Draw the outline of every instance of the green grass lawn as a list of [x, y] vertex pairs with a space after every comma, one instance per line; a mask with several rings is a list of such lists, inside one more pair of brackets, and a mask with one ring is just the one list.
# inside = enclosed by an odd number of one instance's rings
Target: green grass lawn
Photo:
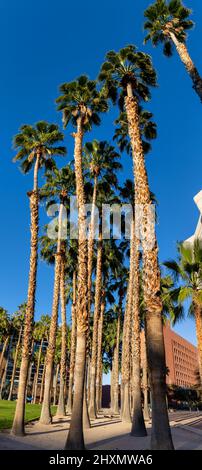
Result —
[[[12, 401], [0, 400], [0, 430], [7, 429], [11, 428], [12, 426], [13, 419], [16, 405], [16, 401]], [[25, 422], [28, 423], [28, 422], [36, 419], [39, 418], [41, 409], [41, 405], [35, 404], [26, 404]], [[56, 406], [52, 406], [51, 409], [53, 416], [56, 412]]]

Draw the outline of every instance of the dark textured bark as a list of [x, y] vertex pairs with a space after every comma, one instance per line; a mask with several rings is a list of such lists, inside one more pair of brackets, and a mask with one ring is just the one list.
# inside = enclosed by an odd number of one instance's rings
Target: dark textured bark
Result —
[[29, 364], [31, 352], [31, 347], [33, 323], [34, 318], [35, 300], [37, 270], [38, 249], [38, 194], [37, 190], [29, 193], [30, 201], [31, 223], [31, 242], [30, 265], [29, 278], [27, 306], [25, 316], [23, 337], [22, 354], [18, 390], [18, 396], [15, 413], [13, 424], [11, 432], [16, 435], [24, 435], [24, 417], [25, 411], [26, 391], [28, 375]]
[[131, 91], [132, 87], [128, 86], [128, 95], [125, 99], [125, 103], [128, 123], [129, 134], [132, 148], [133, 164], [135, 188], [135, 209], [141, 204], [142, 210], [141, 227], [143, 256], [143, 279], [144, 297], [146, 313], [146, 328], [147, 352], [149, 364], [152, 395], [152, 423], [151, 448], [158, 450], [173, 450], [173, 445], [169, 423], [166, 402], [166, 370], [162, 318], [162, 305], [160, 293], [160, 272], [158, 262], [158, 249], [156, 239], [155, 230], [152, 223], [148, 223], [148, 210], [151, 203], [151, 199], [145, 163], [140, 129], [138, 103], [136, 98], [132, 95]]

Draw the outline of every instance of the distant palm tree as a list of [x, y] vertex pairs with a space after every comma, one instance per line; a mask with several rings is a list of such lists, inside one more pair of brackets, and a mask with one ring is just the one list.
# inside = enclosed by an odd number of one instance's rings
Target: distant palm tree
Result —
[[85, 203], [86, 199], [84, 189], [83, 167], [82, 158], [84, 133], [92, 128], [93, 124], [100, 125], [100, 119], [99, 114], [106, 111], [108, 107], [104, 96], [97, 90], [96, 81], [91, 81], [85, 76], [81, 76], [75, 82], [62, 84], [60, 88], [61, 96], [56, 100], [59, 104], [58, 109], [62, 111], [63, 115], [63, 122], [65, 127], [71, 122], [76, 131], [73, 135], [75, 140], [74, 153], [74, 158], [76, 182], [76, 191], [78, 206], [78, 227], [79, 231], [78, 244], [78, 286], [77, 309], [77, 341], [75, 371], [74, 398], [71, 422], [65, 449], [84, 449], [83, 424], [83, 409], [84, 389], [86, 366], [86, 350], [88, 326], [88, 313], [87, 298], [88, 294], [87, 289], [88, 285], [87, 258], [86, 221], [85, 216]]
[[102, 66], [99, 78], [103, 85], [103, 92], [115, 103], [119, 97], [119, 105], [123, 111], [125, 107], [132, 150], [135, 194], [135, 210], [141, 207], [143, 216], [138, 227], [143, 235], [141, 240], [143, 251], [143, 273], [144, 298], [146, 306], [147, 345], [150, 367], [153, 409], [153, 422], [151, 440], [152, 449], [173, 449], [173, 445], [169, 423], [166, 400], [165, 354], [162, 321], [162, 304], [160, 296], [160, 272], [158, 262], [158, 250], [155, 231], [152, 222], [148, 223], [148, 213], [152, 203], [145, 163], [145, 159], [140, 126], [139, 105], [140, 100], [147, 101], [150, 97], [150, 86], [156, 86], [156, 76], [150, 56], [140, 51], [134, 45], [129, 45], [117, 52], [113, 51], [107, 52], [106, 61]]
[[26, 307], [27, 307], [25, 302], [24, 304], [22, 304], [18, 307], [18, 311], [13, 314], [11, 318], [12, 324], [13, 329], [14, 328], [15, 332], [15, 336], [17, 336], [17, 341], [15, 349], [14, 361], [13, 363], [12, 374], [10, 383], [10, 387], [9, 391], [8, 400], [11, 400], [12, 398], [13, 391], [15, 378], [18, 359], [19, 354], [20, 350], [23, 331], [23, 326], [25, 317]]
[[24, 418], [27, 381], [31, 348], [31, 343], [34, 314], [37, 270], [38, 248], [38, 207], [39, 201], [38, 178], [38, 173], [41, 168], [49, 168], [54, 166], [54, 158], [57, 154], [62, 156], [66, 153], [66, 149], [62, 146], [57, 146], [58, 142], [63, 141], [63, 135], [60, 131], [57, 125], [48, 123], [44, 121], [40, 121], [34, 126], [24, 125], [20, 128], [20, 132], [14, 137], [14, 147], [19, 151], [13, 161], [20, 161], [22, 171], [27, 174], [34, 166], [34, 175], [33, 190], [28, 193], [30, 200], [31, 224], [31, 242], [30, 265], [27, 304], [25, 319], [22, 353], [22, 358], [20, 370], [18, 393], [18, 397], [14, 419], [12, 429], [12, 433], [16, 435], [24, 435]]
[[148, 19], [145, 23], [144, 27], [148, 34], [145, 39], [145, 44], [149, 39], [155, 47], [160, 43], [163, 43], [164, 54], [169, 57], [172, 55], [174, 45], [193, 83], [193, 87], [202, 102], [202, 79], [188, 52], [186, 44], [187, 34], [187, 30], [190, 30], [194, 25], [193, 21], [189, 19], [191, 12], [189, 8], [185, 7], [181, 0], [172, 0], [168, 1], [164, 0], [157, 0], [145, 10], [144, 16]]
[[4, 344], [3, 345], [0, 358], [0, 374], [1, 372], [2, 366], [4, 358], [5, 353], [8, 346], [9, 341], [11, 324], [10, 321], [8, 313], [3, 307], [0, 307], [0, 344]]
[[195, 320], [199, 357], [200, 394], [202, 398], [202, 242], [199, 240], [195, 240], [194, 245], [183, 243], [178, 244], [178, 261], [172, 260], [165, 262], [164, 264], [169, 270], [174, 277], [177, 284], [176, 287], [169, 289], [167, 295], [167, 297], [165, 292], [164, 294], [165, 299], [170, 298], [178, 303], [178, 309], [173, 312], [171, 311], [171, 319], [175, 323], [184, 317], [183, 312], [181, 307], [184, 302], [188, 300], [191, 300], [190, 313], [194, 316]]

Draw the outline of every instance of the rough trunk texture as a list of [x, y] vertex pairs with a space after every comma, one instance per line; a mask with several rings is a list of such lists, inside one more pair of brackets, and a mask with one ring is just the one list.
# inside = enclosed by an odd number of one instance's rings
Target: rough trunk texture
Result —
[[117, 325], [116, 340], [116, 344], [114, 350], [113, 371], [114, 369], [114, 382], [113, 401], [113, 406], [112, 413], [115, 415], [119, 414], [119, 357], [120, 337], [120, 321], [121, 309], [118, 314]]
[[76, 320], [76, 271], [74, 271], [73, 276], [73, 290], [72, 311], [72, 321], [71, 336], [70, 357], [70, 361], [69, 382], [68, 394], [67, 409], [67, 413], [71, 415], [73, 403], [73, 393], [74, 373], [75, 365], [76, 343], [76, 333], [77, 329]]
[[23, 336], [22, 355], [18, 391], [18, 396], [12, 430], [11, 432], [16, 435], [24, 435], [24, 419], [26, 395], [27, 380], [28, 376], [29, 363], [31, 352], [32, 333], [34, 316], [37, 269], [38, 249], [38, 191], [33, 191], [29, 193], [30, 201], [31, 223], [31, 242], [30, 265], [29, 278], [28, 291], [27, 306], [25, 315]]
[[199, 393], [200, 391], [200, 400], [202, 397], [202, 306], [197, 304], [198, 303], [194, 303], [194, 310], [196, 327], [197, 343], [198, 350], [199, 364], [199, 372], [200, 384], [200, 388]]
[[199, 73], [192, 60], [188, 52], [186, 45], [178, 40], [173, 32], [169, 32], [169, 34], [172, 40], [176, 47], [178, 53], [183, 64], [184, 64], [187, 71], [193, 83], [193, 87], [202, 102], [202, 79], [199, 74]]
[[65, 417], [65, 399], [64, 395], [66, 379], [67, 360], [67, 338], [66, 315], [66, 303], [65, 280], [65, 268], [66, 260], [65, 253], [62, 254], [61, 266], [60, 289], [61, 308], [62, 330], [62, 336], [61, 353], [60, 376], [60, 386], [58, 403], [57, 412], [57, 417]]
[[96, 383], [97, 363], [98, 341], [98, 325], [100, 313], [101, 298], [102, 280], [102, 237], [100, 234], [98, 244], [97, 259], [96, 274], [95, 297], [94, 317], [93, 322], [93, 326], [92, 349], [91, 361], [90, 384], [90, 393], [89, 414], [91, 419], [95, 419], [97, 414], [96, 405]]
[[158, 450], [172, 450], [173, 446], [166, 403], [166, 370], [162, 318], [162, 304], [160, 294], [160, 272], [158, 262], [158, 251], [156, 239], [155, 230], [152, 223], [148, 223], [148, 208], [151, 203], [151, 200], [145, 163], [140, 130], [139, 119], [138, 104], [136, 98], [127, 96], [125, 102], [130, 140], [132, 149], [135, 189], [135, 211], [140, 204], [142, 206], [141, 231], [142, 237], [143, 259], [143, 277], [144, 297], [146, 312], [146, 327], [147, 349], [151, 381], [152, 399], [152, 423], [151, 448]]
[[134, 262], [133, 264], [134, 256], [134, 243], [132, 243], [133, 238], [134, 226], [134, 219], [131, 224], [130, 250], [130, 263], [129, 280], [128, 287], [127, 300], [124, 318], [123, 334], [122, 355], [121, 376], [122, 374], [122, 402], [121, 409], [122, 421], [127, 422], [131, 422], [130, 399], [130, 371], [131, 363], [130, 365], [131, 347], [130, 348], [131, 340], [131, 320], [132, 310], [133, 290], [134, 268]]
[[91, 307], [91, 301], [92, 281], [93, 260], [94, 245], [94, 241], [95, 223], [94, 219], [95, 215], [96, 196], [97, 194], [97, 179], [95, 176], [94, 181], [94, 185], [93, 196], [92, 205], [91, 220], [89, 229], [88, 246], [88, 312], [90, 317]]
[[98, 326], [98, 345], [97, 362], [97, 366], [96, 387], [96, 405], [98, 412], [99, 412], [102, 407], [102, 372], [103, 368], [102, 359], [102, 343], [103, 325], [105, 306], [105, 296], [103, 295], [102, 297], [100, 311], [100, 316]]
[[132, 424], [131, 435], [138, 437], [143, 437], [147, 435], [144, 420], [142, 407], [141, 392], [141, 367], [140, 344], [140, 311], [139, 313], [140, 305], [140, 289], [139, 266], [139, 245], [134, 232], [133, 236], [134, 250], [134, 261], [133, 259], [134, 267], [133, 298], [132, 317], [132, 383], [133, 405], [133, 419]]
[[[57, 391], [58, 377], [60, 369], [60, 364], [57, 364], [56, 367], [53, 381], [51, 380], [51, 384], [52, 386], [52, 381], [53, 383], [53, 405], [56, 406], [57, 402]], [[51, 398], [50, 401], [51, 403]], [[51, 395], [51, 392], [50, 393]]]
[[40, 344], [38, 357], [37, 366], [36, 375], [36, 379], [34, 389], [33, 398], [33, 402], [35, 405], [37, 397], [38, 383], [39, 371], [40, 367], [41, 359], [43, 344], [43, 339], [42, 337]]
[[142, 361], [142, 385], [144, 397], [144, 417], [145, 421], [149, 421], [150, 419], [149, 407], [148, 396], [149, 389], [148, 376], [148, 364], [147, 360], [146, 343], [145, 332], [143, 329], [142, 336], [143, 334], [141, 344], [142, 351], [141, 355]]
[[22, 333], [22, 328], [21, 326], [20, 331], [18, 337], [18, 341], [17, 341], [15, 354], [13, 366], [12, 375], [11, 380], [9, 393], [8, 400], [11, 400], [12, 398], [12, 396], [16, 371], [18, 356], [20, 348]]
[[87, 249], [86, 230], [85, 207], [85, 200], [84, 185], [82, 169], [82, 154], [83, 132], [83, 121], [80, 116], [77, 120], [77, 133], [73, 135], [75, 139], [74, 160], [75, 164], [76, 186], [76, 191], [78, 203], [78, 224], [79, 228], [78, 251], [78, 287], [77, 310], [77, 340], [74, 377], [74, 398], [70, 428], [66, 442], [65, 449], [84, 449], [83, 422], [83, 410], [84, 390], [86, 363], [86, 352], [88, 328], [88, 316], [87, 293], [88, 272], [87, 271]]

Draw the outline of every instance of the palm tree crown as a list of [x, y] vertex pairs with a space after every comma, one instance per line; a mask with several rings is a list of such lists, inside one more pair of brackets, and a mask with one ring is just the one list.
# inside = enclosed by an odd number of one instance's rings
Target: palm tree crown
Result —
[[137, 50], [136, 46], [132, 45], [129, 45], [119, 50], [119, 52], [109, 51], [106, 56], [106, 60], [102, 66], [99, 76], [99, 80], [105, 83], [104, 89], [108, 96], [115, 102], [117, 98], [117, 90], [120, 86], [123, 89], [119, 99], [119, 104], [122, 109], [123, 107], [123, 99], [126, 94], [127, 88], [128, 85], [132, 86], [133, 92], [137, 98], [146, 101], [150, 98], [149, 86], [156, 86], [156, 74], [153, 68], [151, 58], [149, 55]]
[[28, 173], [33, 166], [38, 153], [40, 154], [39, 164], [39, 168], [44, 166], [46, 170], [51, 169], [54, 165], [54, 161], [52, 157], [56, 155], [60, 155], [62, 156], [66, 154], [66, 150], [64, 146], [57, 146], [58, 142], [63, 141], [64, 137], [63, 133], [59, 129], [58, 125], [50, 124], [45, 121], [40, 121], [34, 125], [36, 126], [26, 125], [21, 126], [20, 131], [14, 138], [13, 145], [14, 143], [14, 148], [18, 150], [18, 152], [14, 158], [14, 161], [21, 161], [21, 168], [24, 173]]
[[82, 119], [82, 123], [86, 130], [91, 129], [92, 125], [100, 125], [100, 120], [99, 113], [106, 112], [108, 108], [105, 98], [101, 92], [97, 90], [97, 85], [96, 81], [89, 80], [87, 76], [83, 75], [73, 82], [61, 84], [60, 88], [61, 96], [58, 97], [56, 101], [58, 104], [58, 110], [63, 111], [63, 123], [65, 128], [70, 121], [75, 128], [79, 117]]
[[[175, 288], [172, 295], [174, 299], [178, 299], [178, 302], [182, 304], [185, 300], [190, 299], [198, 304], [202, 305], [202, 242], [196, 239], [193, 246], [187, 243], [180, 243], [178, 246], [178, 251], [179, 257], [178, 261], [172, 260], [165, 262], [164, 265], [169, 269], [173, 276], [176, 282], [180, 282], [180, 285]], [[193, 305], [191, 305], [190, 311], [193, 311]]]
[[170, 37], [168, 32], [173, 32], [178, 40], [185, 43], [187, 35], [186, 31], [192, 28], [194, 24], [189, 18], [192, 11], [184, 6], [181, 0], [172, 0], [168, 2], [165, 0], [156, 0], [153, 4], [146, 9], [144, 15], [147, 19], [144, 25], [144, 29], [148, 31], [148, 34], [145, 39], [145, 43], [149, 40], [151, 40], [153, 45], [156, 46], [160, 43], [163, 43], [164, 47], [164, 54], [167, 56], [171, 56], [173, 51], [173, 45]]
[[86, 168], [90, 169], [90, 173], [95, 179], [95, 177], [114, 185], [117, 186], [117, 180], [116, 171], [121, 169], [122, 167], [119, 161], [120, 157], [119, 153], [115, 150], [114, 146], [110, 145], [108, 142], [104, 141], [93, 140], [92, 142], [87, 142], [84, 147], [84, 156], [83, 161]]

